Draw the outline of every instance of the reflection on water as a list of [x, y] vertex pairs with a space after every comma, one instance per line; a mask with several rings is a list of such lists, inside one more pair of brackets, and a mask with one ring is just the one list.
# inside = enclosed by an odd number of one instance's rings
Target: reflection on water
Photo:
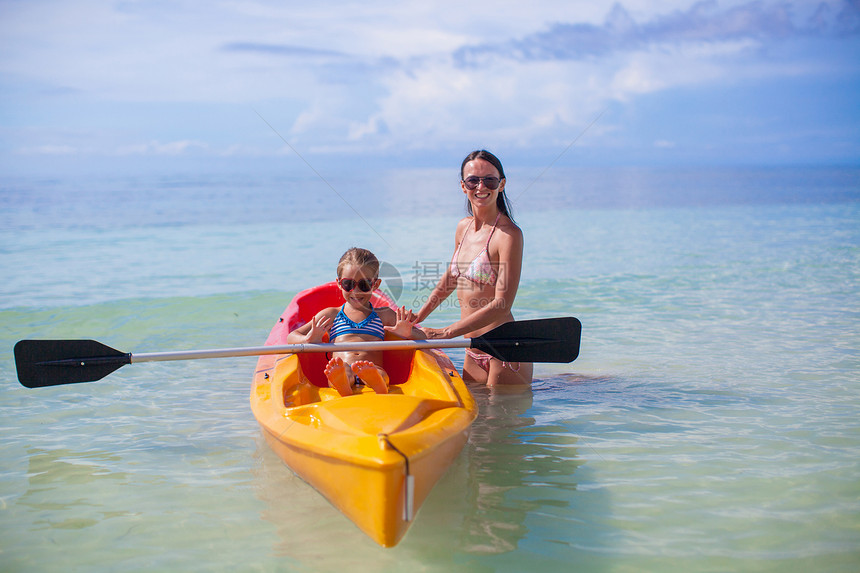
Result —
[[[537, 425], [533, 413], [534, 395], [531, 390], [517, 394], [503, 394], [480, 386], [471, 388], [479, 407], [479, 415], [472, 427], [471, 435], [462, 453], [432, 491], [403, 541], [393, 549], [382, 549], [363, 534], [320, 495], [288, 470], [269, 448], [261, 436], [258, 441], [256, 477], [258, 494], [266, 507], [261, 516], [276, 526], [279, 540], [273, 552], [302, 566], [325, 570], [376, 571], [382, 566], [388, 570], [428, 570], [428, 563], [432, 563], [433, 570], [458, 571], [482, 571], [481, 556], [500, 555], [514, 550], [529, 531], [528, 520], [536, 514], [570, 513], [571, 492], [576, 489], [575, 473], [580, 464], [575, 446], [577, 439], [561, 424]], [[474, 556], [465, 563], [463, 553]]]
[[124, 483], [127, 479], [126, 474], [108, 470], [102, 465], [119, 460], [119, 456], [106, 453], [78, 453], [67, 449], [49, 450], [29, 448], [28, 490], [15, 502], [38, 513], [42, 517], [34, 523], [41, 529], [82, 529], [95, 526], [110, 518], [124, 515], [124, 512], [112, 510], [105, 505], [94, 500], [92, 494], [94, 483], [105, 484], [106, 479], [116, 484]]
[[531, 388], [520, 394], [506, 394], [478, 386], [471, 388], [478, 404], [481, 415], [474, 423], [471, 436], [467, 445], [468, 473], [465, 480], [470, 497], [462, 537], [462, 550], [472, 553], [500, 553], [514, 550], [526, 531], [524, 523], [528, 509], [517, 500], [508, 498], [508, 493], [524, 485], [530, 472], [534, 471], [528, 462], [541, 456], [539, 449], [523, 439], [536, 420], [527, 414], [534, 401]]
[[[541, 404], [536, 405], [532, 389], [520, 394], [507, 394], [481, 387], [471, 388], [482, 413], [474, 425], [467, 452], [469, 467], [468, 484], [472, 497], [463, 533], [462, 550], [470, 553], [499, 554], [516, 549], [520, 540], [529, 532], [527, 522], [533, 515], [570, 511], [571, 492], [576, 489], [575, 473], [580, 463], [576, 447], [577, 438], [559, 423], [537, 423], [536, 417], [542, 410]], [[567, 490], [562, 496], [557, 493], [559, 489]]]

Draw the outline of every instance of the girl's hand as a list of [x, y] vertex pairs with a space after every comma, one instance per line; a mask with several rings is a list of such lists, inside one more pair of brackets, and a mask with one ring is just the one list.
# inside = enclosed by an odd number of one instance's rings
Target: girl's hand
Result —
[[318, 343], [322, 342], [324, 334], [329, 331], [333, 323], [333, 319], [326, 316], [315, 316], [311, 323], [311, 328], [307, 336], [307, 343]]
[[394, 325], [385, 327], [387, 331], [391, 332], [399, 337], [406, 339], [412, 338], [413, 329], [417, 321], [417, 316], [412, 310], [408, 310], [403, 306], [396, 309], [396, 321]]

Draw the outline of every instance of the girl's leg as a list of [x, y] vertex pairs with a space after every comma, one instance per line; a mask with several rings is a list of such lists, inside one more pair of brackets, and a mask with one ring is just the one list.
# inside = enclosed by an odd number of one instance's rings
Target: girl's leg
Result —
[[353, 394], [352, 385], [356, 379], [352, 369], [338, 356], [331, 359], [323, 370], [331, 387], [335, 389], [341, 396], [349, 396]]
[[352, 370], [357, 377], [379, 394], [388, 394], [389, 378], [385, 370], [371, 362], [366, 360], [362, 360], [352, 363]]

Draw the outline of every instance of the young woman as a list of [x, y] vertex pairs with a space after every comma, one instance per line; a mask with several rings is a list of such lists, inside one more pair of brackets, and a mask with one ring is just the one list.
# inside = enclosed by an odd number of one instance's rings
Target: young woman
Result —
[[[461, 313], [461, 319], [443, 328], [422, 328], [428, 338], [476, 337], [502, 324], [514, 321], [511, 310], [518, 288], [522, 266], [523, 240], [522, 231], [513, 221], [505, 194], [505, 177], [502, 165], [497, 157], [484, 149], [468, 154], [461, 166], [461, 188], [467, 199], [468, 216], [460, 221], [455, 231], [455, 249], [451, 262], [427, 301], [417, 314], [418, 322], [422, 321], [456, 290]], [[533, 364], [503, 362], [477, 350], [467, 349], [464, 365], [463, 379], [483, 382], [490, 386], [531, 384]]]

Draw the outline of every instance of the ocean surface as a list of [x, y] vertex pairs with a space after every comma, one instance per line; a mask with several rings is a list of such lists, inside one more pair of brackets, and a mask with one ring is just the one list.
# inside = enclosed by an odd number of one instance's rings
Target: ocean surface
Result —
[[[860, 567], [860, 168], [508, 169], [508, 190], [526, 239], [524, 270], [514, 313], [520, 319], [576, 315], [583, 323], [581, 356], [570, 365], [537, 364], [532, 392], [508, 396], [473, 387], [481, 411], [464, 451], [431, 494], [404, 540], [392, 550], [378, 547], [283, 464], [267, 447], [248, 405], [254, 357], [129, 365], [98, 382], [28, 390], [17, 383], [12, 346], [24, 338], [92, 338], [123, 351], [140, 353], [259, 345], [295, 292], [334, 278], [337, 259], [350, 246], [370, 247], [384, 263], [384, 288], [406, 306], [418, 308], [453, 251], [453, 229], [465, 210], [455, 168], [317, 175], [297, 170], [277, 177], [176, 175], [82, 179], [0, 178], [0, 571], [371, 571], [375, 572], [592, 571], [857, 571]], [[441, 327], [459, 314], [447, 303], [424, 324]]]

